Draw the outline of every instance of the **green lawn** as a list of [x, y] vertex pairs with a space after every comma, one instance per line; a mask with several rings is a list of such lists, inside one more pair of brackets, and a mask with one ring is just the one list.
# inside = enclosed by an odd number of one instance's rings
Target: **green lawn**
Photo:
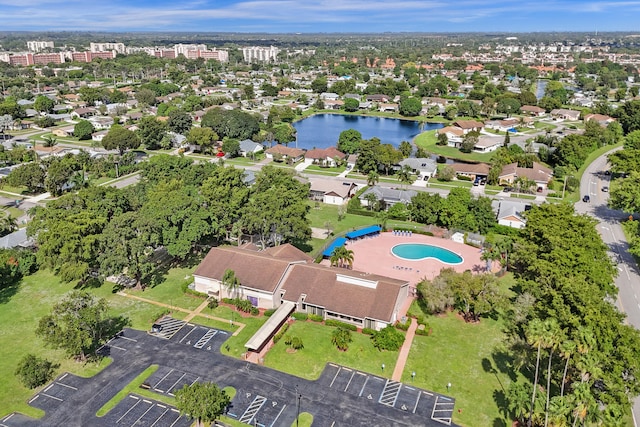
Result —
[[370, 336], [359, 333], [352, 333], [353, 340], [346, 352], [339, 351], [331, 342], [331, 334], [335, 328], [312, 322], [296, 321], [290, 327], [287, 334], [301, 338], [305, 348], [289, 354], [282, 338], [267, 354], [265, 358], [265, 366], [310, 380], [318, 379], [326, 364], [331, 362], [378, 375], [381, 375], [381, 364], [384, 363], [387, 368], [382, 374], [387, 377], [391, 376], [399, 352], [379, 351], [371, 344]]
[[[406, 383], [412, 383], [419, 387], [452, 396], [456, 399], [454, 422], [470, 427], [499, 426], [511, 425], [505, 422], [493, 397], [494, 392], [508, 387], [510, 380], [506, 374], [486, 372], [485, 366], [491, 359], [492, 350], [503, 341], [502, 324], [497, 321], [483, 318], [479, 324], [467, 324], [453, 313], [440, 317], [428, 317], [429, 324], [433, 331], [431, 336], [415, 336], [402, 379]], [[446, 387], [449, 382], [452, 386], [449, 392]], [[411, 378], [412, 371], [416, 373], [415, 378]]]
[[458, 149], [453, 147], [436, 145], [435, 131], [428, 131], [422, 133], [416, 137], [414, 141], [416, 145], [434, 154], [454, 159], [466, 161], [479, 162], [489, 163], [495, 152], [487, 153], [478, 153], [474, 152], [470, 153], [463, 153]]

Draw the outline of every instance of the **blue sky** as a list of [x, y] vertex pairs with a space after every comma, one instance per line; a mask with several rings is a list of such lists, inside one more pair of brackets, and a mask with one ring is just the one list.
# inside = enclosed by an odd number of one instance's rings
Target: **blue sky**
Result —
[[469, 32], [476, 31], [499, 32], [562, 31], [640, 31], [640, 1], [521, 0], [501, 1], [461, 0], [185, 0], [0, 0], [1, 30], [46, 30], [149, 31], [268, 32], [273, 33], [298, 32]]

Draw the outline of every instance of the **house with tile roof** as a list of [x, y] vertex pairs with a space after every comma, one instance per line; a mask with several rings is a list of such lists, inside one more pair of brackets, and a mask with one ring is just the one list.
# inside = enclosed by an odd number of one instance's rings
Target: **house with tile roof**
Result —
[[306, 165], [307, 164], [315, 164], [326, 167], [336, 167], [338, 162], [344, 160], [347, 156], [335, 147], [329, 147], [324, 149], [314, 149], [308, 150], [304, 155]]

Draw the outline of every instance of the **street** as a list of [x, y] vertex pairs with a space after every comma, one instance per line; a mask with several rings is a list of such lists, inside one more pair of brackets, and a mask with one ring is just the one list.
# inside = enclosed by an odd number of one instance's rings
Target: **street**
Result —
[[[609, 193], [602, 191], [603, 186], [609, 187], [610, 175], [605, 175], [604, 171], [608, 169], [606, 153], [589, 165], [583, 174], [580, 186], [581, 192], [581, 200], [584, 195], [590, 195], [590, 203], [580, 201], [575, 204], [576, 213], [585, 213], [592, 216], [600, 222], [596, 227], [604, 242], [610, 249], [610, 255], [617, 264], [618, 274], [615, 283], [619, 290], [618, 297], [616, 303], [620, 310], [626, 314], [628, 323], [640, 330], [640, 290], [638, 286], [640, 282], [640, 275], [633, 256], [628, 252], [629, 247], [620, 224], [620, 220], [624, 219], [628, 216], [620, 211], [609, 209], [607, 205]], [[634, 425], [638, 426], [636, 420], [640, 418], [640, 399], [636, 399], [633, 408]]]

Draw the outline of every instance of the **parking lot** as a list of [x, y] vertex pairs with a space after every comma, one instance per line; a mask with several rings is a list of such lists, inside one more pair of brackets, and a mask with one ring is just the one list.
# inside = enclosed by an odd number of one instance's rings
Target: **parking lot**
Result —
[[124, 399], [104, 417], [101, 424], [110, 426], [115, 425], [127, 427], [131, 426], [175, 427], [188, 427], [193, 423], [188, 418], [180, 415], [179, 411], [161, 402], [145, 398], [134, 394], [131, 394]]
[[174, 396], [176, 391], [186, 385], [190, 385], [201, 379], [197, 375], [166, 367], [160, 367], [145, 383], [150, 387], [150, 389], [158, 393]]
[[48, 411], [56, 408], [74, 395], [86, 380], [67, 373], [65, 373], [48, 385], [40, 392], [35, 395], [29, 400], [29, 404], [35, 407]]
[[326, 368], [318, 382], [340, 393], [347, 393], [397, 410], [416, 415], [416, 420], [426, 417], [444, 423], [451, 423], [455, 400], [450, 398], [395, 381], [330, 363]]
[[276, 399], [274, 396], [269, 397], [247, 391], [238, 390], [227, 415], [249, 425], [260, 426], [290, 426], [294, 422], [296, 415], [296, 406], [295, 395], [291, 395], [291, 401], [284, 401], [279, 395]]
[[228, 332], [202, 326], [191, 324], [186, 324], [177, 332], [172, 336], [172, 340], [177, 341], [182, 344], [191, 346], [197, 349], [200, 349], [208, 351], [214, 351], [219, 349], [221, 345], [229, 336]]
[[134, 336], [136, 336], [129, 330], [122, 330], [101, 347], [98, 349], [98, 353], [104, 356], [111, 356], [124, 355], [130, 350], [137, 349], [138, 341]]

